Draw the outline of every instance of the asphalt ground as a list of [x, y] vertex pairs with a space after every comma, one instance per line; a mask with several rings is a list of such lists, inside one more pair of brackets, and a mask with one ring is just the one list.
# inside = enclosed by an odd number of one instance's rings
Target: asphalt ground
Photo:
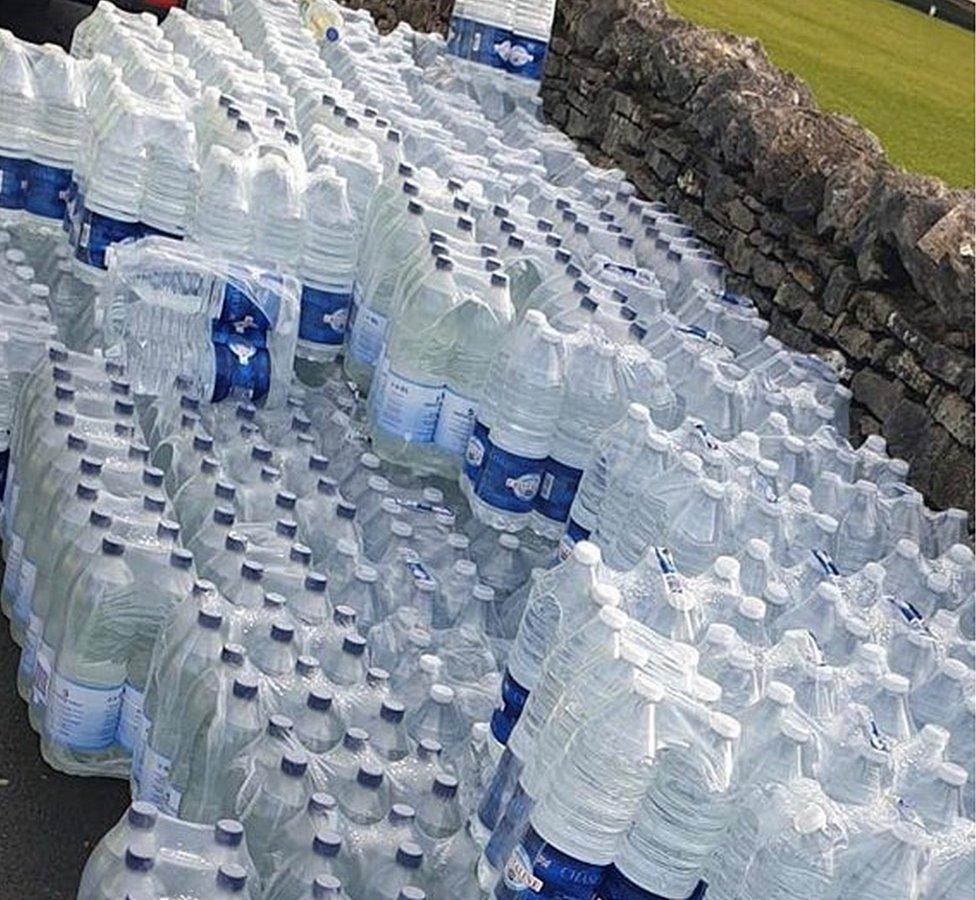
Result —
[[[10, 637], [6, 619], [0, 618], [0, 900], [73, 900], [88, 854], [102, 835], [120, 818], [128, 802], [128, 783], [116, 780], [71, 777], [55, 772], [41, 760], [37, 736], [28, 725], [26, 707], [17, 695], [15, 684], [20, 651]], [[0, 0], [0, 28], [12, 30], [17, 36], [35, 42], [55, 42], [67, 48], [75, 25], [91, 12], [91, 6], [74, 0]]]

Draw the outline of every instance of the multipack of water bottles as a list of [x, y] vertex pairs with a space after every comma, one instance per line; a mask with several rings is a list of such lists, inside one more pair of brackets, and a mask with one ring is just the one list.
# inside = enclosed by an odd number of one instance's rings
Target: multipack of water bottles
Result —
[[381, 37], [369, 16], [322, 0], [200, 0], [158, 22], [101, 3], [75, 33], [71, 55], [0, 34], [0, 427], [6, 437], [1, 604], [21, 653], [16, 682], [46, 761], [61, 772], [129, 779], [133, 804], [93, 852], [79, 887], [79, 900], [245, 897], [254, 900], [501, 900], [534, 895], [562, 900], [959, 899], [974, 893], [974, 560], [963, 510], [930, 511], [879, 435], [854, 449], [846, 439], [849, 393], [827, 361], [783, 347], [748, 298], [726, 291], [724, 266], [664, 204], [638, 198], [620, 171], [593, 168], [568, 138], [541, 122], [537, 100], [494, 66], [468, 64], [487, 45], [519, 67], [518, 36], [545, 39], [552, 8], [458, 2], [450, 41], [401, 26]]

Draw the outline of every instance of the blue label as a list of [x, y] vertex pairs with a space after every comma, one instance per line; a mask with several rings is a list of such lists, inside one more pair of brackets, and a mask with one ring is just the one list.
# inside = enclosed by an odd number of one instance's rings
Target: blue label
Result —
[[[269, 392], [271, 380], [271, 361], [269, 351], [265, 348], [256, 347], [245, 342], [229, 342], [224, 339], [214, 339], [215, 369], [214, 386], [211, 401], [218, 402], [232, 396], [236, 398], [246, 398], [256, 403], [264, 399]], [[218, 328], [218, 323], [214, 323], [214, 328]]]
[[0, 497], [5, 496], [7, 479], [9, 469], [10, 451], [9, 447], [0, 452]]
[[72, 170], [68, 169], [58, 168], [31, 161], [27, 166], [27, 190], [24, 207], [29, 212], [42, 217], [63, 221], [66, 209], [66, 201], [71, 183]]
[[518, 786], [518, 780], [522, 767], [518, 759], [510, 750], [505, 750], [500, 758], [490, 782], [485, 791], [478, 808], [477, 813], [480, 822], [488, 831], [493, 832], [498, 825]]
[[525, 895], [553, 900], [594, 900], [607, 867], [583, 862], [559, 850], [545, 841], [530, 827], [527, 833], [508, 859], [494, 894], [496, 900], [507, 900]]
[[249, 273], [242, 276], [229, 275], [227, 279], [219, 321], [234, 328], [236, 332], [248, 339], [253, 335], [259, 333], [263, 334], [276, 326], [280, 308], [282, 285], [280, 277], [272, 273], [263, 273], [257, 280]]
[[584, 470], [561, 463], [550, 456], [546, 461], [543, 476], [535, 506], [536, 511], [555, 522], [564, 523], [568, 520], [571, 507]]
[[474, 20], [453, 16], [450, 23], [450, 27], [446, 50], [450, 54], [466, 60], [470, 54], [475, 24]]
[[75, 241], [72, 237], [78, 209], [79, 186], [76, 180], [72, 177], [65, 198], [65, 208], [62, 223], [62, 229], [69, 237], [69, 243], [74, 245]]
[[476, 489], [480, 474], [484, 467], [492, 446], [489, 436], [489, 428], [476, 418], [472, 429], [472, 433], [468, 441], [464, 458], [464, 472], [472, 487]]
[[126, 240], [140, 238], [143, 233], [143, 226], [138, 222], [127, 222], [115, 219], [84, 208], [82, 215], [75, 255], [78, 260], [90, 266], [101, 269], [106, 269], [105, 254], [110, 245]]
[[470, 48], [467, 58], [475, 62], [494, 68], [504, 70], [508, 69], [507, 59], [511, 51], [512, 43], [512, 33], [507, 29], [480, 22], [472, 22]]
[[506, 669], [501, 688], [502, 698], [502, 705], [493, 711], [490, 727], [493, 735], [499, 743], [503, 745], [507, 744], [511, 732], [521, 715], [530, 692], [516, 681], [511, 675], [510, 671]]
[[497, 509], [518, 514], [531, 512], [541, 484], [545, 458], [535, 459], [508, 452], [496, 444], [492, 447], [478, 479], [476, 495], [485, 502]]
[[302, 288], [299, 333], [300, 339], [322, 344], [338, 346], [344, 342], [352, 297], [351, 293], [332, 292], [305, 285]]
[[632, 882], [616, 868], [611, 866], [607, 873], [599, 892], [600, 900], [700, 900], [705, 897], [707, 886], [706, 881], [700, 881], [692, 893], [686, 898], [680, 898], [668, 897], [647, 889], [642, 888]]
[[512, 74], [531, 80], [542, 81], [543, 73], [548, 47], [547, 42], [529, 37], [512, 34], [505, 58], [506, 70]]
[[27, 161], [4, 156], [0, 156], [0, 208], [9, 209], [21, 209], [25, 206], [27, 182], [26, 177]]
[[582, 540], [590, 539], [591, 530], [587, 529], [571, 518], [569, 518], [566, 530], [560, 540], [558, 554], [560, 559], [566, 559], [570, 555], [575, 544]]
[[501, 870], [517, 846], [529, 826], [530, 817], [535, 807], [535, 801], [527, 794], [519, 781], [505, 806], [502, 814], [493, 831], [484, 851], [485, 858], [494, 869]]

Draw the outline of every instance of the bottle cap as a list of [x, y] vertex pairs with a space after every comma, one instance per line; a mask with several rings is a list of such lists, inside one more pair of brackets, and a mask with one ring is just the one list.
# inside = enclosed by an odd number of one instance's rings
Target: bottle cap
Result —
[[767, 698], [778, 705], [786, 707], [792, 705], [795, 701], [795, 693], [793, 688], [784, 682], [776, 681], [772, 681], [767, 684], [764, 694]]
[[216, 881], [218, 887], [233, 892], [240, 892], [244, 890], [247, 880], [247, 871], [241, 866], [234, 863], [224, 863], [219, 866]]
[[358, 657], [364, 655], [366, 648], [366, 640], [360, 634], [349, 634], [344, 637], [342, 648], [343, 652]]
[[582, 565], [592, 568], [600, 564], [602, 557], [599, 547], [593, 542], [586, 540], [581, 540], [574, 545], [572, 553], [574, 560]]
[[357, 783], [362, 786], [371, 789], [377, 789], [382, 785], [383, 779], [383, 770], [378, 764], [371, 762], [364, 762], [360, 767], [357, 774]]
[[596, 583], [590, 589], [589, 595], [591, 600], [596, 606], [601, 607], [608, 606], [618, 608], [622, 605], [622, 596], [620, 590], [612, 585], [604, 583]]
[[313, 852], [318, 856], [328, 857], [330, 858], [335, 857], [340, 853], [342, 842], [340, 837], [335, 831], [328, 831], [320, 833], [316, 833], [313, 839]]
[[433, 684], [430, 689], [430, 699], [437, 704], [444, 705], [450, 704], [454, 701], [455, 693], [451, 687], [441, 684]]
[[423, 861], [423, 853], [419, 845], [411, 841], [404, 841], [399, 846], [397, 850], [396, 859], [398, 864], [404, 867], [414, 869], [419, 869]]
[[311, 689], [307, 695], [306, 706], [310, 709], [320, 712], [326, 712], [332, 707], [334, 700], [333, 695], [327, 687], [321, 686], [316, 686]]
[[825, 812], [821, 807], [815, 804], [810, 804], [800, 811], [794, 818], [793, 824], [796, 831], [803, 835], [810, 834], [821, 831], [826, 827], [827, 819]]
[[303, 777], [307, 769], [308, 762], [308, 758], [304, 751], [288, 749], [283, 755], [281, 761], [281, 772], [288, 777], [299, 778]]
[[155, 826], [158, 815], [158, 810], [156, 806], [150, 802], [137, 800], [132, 802], [127, 813], [127, 820], [129, 825], [134, 828], [142, 830], [148, 830]]
[[224, 846], [237, 847], [242, 843], [244, 835], [244, 829], [241, 823], [232, 819], [221, 819], [214, 825], [214, 837], [217, 844]]

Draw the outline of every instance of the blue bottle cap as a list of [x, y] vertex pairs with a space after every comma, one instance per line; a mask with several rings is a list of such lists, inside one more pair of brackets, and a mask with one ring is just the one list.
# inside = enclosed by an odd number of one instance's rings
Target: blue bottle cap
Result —
[[237, 847], [242, 843], [244, 836], [244, 826], [239, 822], [232, 819], [221, 819], [214, 825], [214, 835], [216, 843], [222, 846]]
[[316, 834], [313, 839], [313, 850], [316, 855], [331, 858], [337, 856], [340, 851], [342, 843], [340, 836], [335, 831], [328, 831], [322, 833]]

